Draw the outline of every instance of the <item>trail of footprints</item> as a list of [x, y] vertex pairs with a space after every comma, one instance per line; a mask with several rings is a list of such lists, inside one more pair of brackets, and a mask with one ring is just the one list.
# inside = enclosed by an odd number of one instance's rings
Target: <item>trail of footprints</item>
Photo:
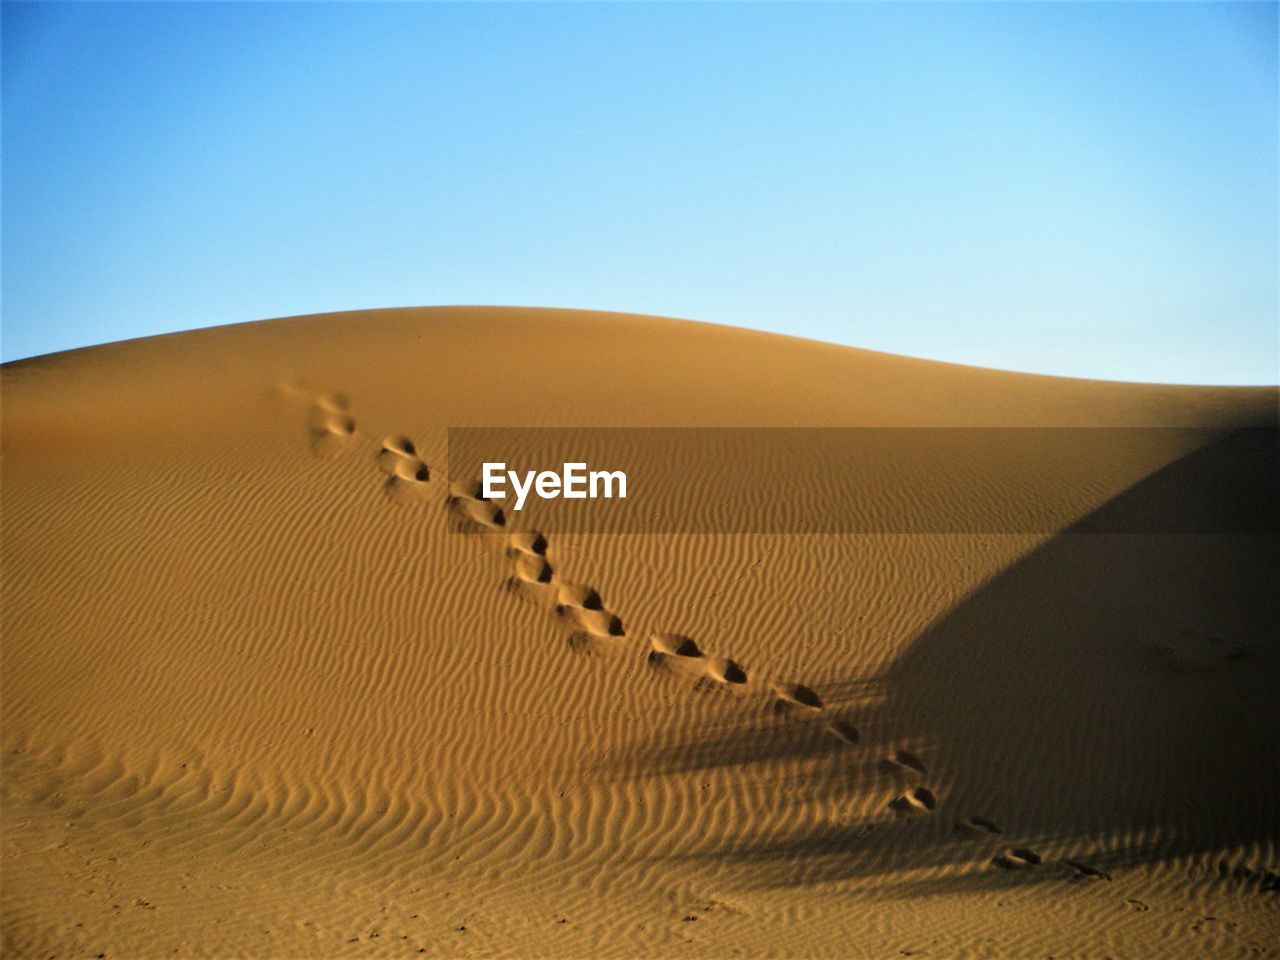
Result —
[[[554, 615], [571, 630], [567, 645], [576, 652], [629, 639], [620, 616], [606, 606], [598, 589], [562, 580], [548, 560], [549, 538], [535, 530], [514, 529], [503, 506], [485, 498], [478, 479], [451, 483], [444, 506], [463, 524], [491, 532], [506, 532], [505, 556], [511, 569], [507, 585], [545, 590], [552, 594]], [[859, 731], [850, 721], [830, 714], [819, 694], [806, 685], [752, 676], [735, 658], [707, 652], [691, 637], [678, 633], [653, 633], [646, 638], [648, 664], [693, 677], [695, 689], [745, 690], [749, 687], [766, 691], [776, 713], [821, 723], [822, 730], [848, 747], [859, 744]], [[283, 389], [308, 401], [308, 419], [313, 451], [327, 458], [346, 451], [358, 434], [346, 397], [334, 394], [309, 394], [298, 388]], [[928, 776], [928, 768], [918, 755], [904, 749], [880, 759], [878, 769], [898, 782], [902, 789], [885, 805], [897, 818], [936, 814], [941, 804], [935, 792], [917, 781]], [[395, 433], [384, 438], [376, 455], [377, 465], [387, 477], [387, 490], [426, 488], [433, 475], [410, 438]], [[1047, 862], [1034, 850], [1019, 846], [1007, 846], [989, 860], [991, 866], [1012, 871], [1036, 868]], [[955, 833], [989, 839], [1004, 835], [1000, 827], [987, 817], [975, 813], [955, 823]], [[1080, 862], [1064, 858], [1056, 862], [1070, 871], [1072, 879], [1111, 879], [1108, 874]]]
[[[547, 558], [549, 539], [538, 531], [514, 530], [508, 533], [506, 555], [511, 565], [510, 584], [533, 584], [555, 589], [555, 614], [575, 629], [567, 641], [571, 649], [582, 650], [605, 638], [616, 640], [628, 637], [619, 616], [607, 609], [597, 589], [560, 580]], [[696, 686], [710, 684], [730, 688], [747, 686], [751, 681], [746, 669], [731, 657], [708, 653], [691, 637], [678, 633], [659, 632], [647, 636], [647, 661], [657, 668], [683, 663], [695, 664]], [[764, 679], [758, 682], [768, 692], [776, 712], [814, 720], [823, 717], [826, 708], [819, 694], [804, 684]], [[886, 804], [898, 817], [937, 811], [939, 799], [931, 789], [919, 785], [905, 788]], [[899, 750], [879, 761], [881, 771], [901, 779], [928, 776], [928, 769], [919, 757], [908, 750]], [[1018, 869], [1041, 865], [1043, 857], [1028, 848], [1010, 847], [992, 857], [991, 864], [1004, 869]], [[822, 729], [846, 745], [859, 743], [859, 730], [849, 721], [834, 716], [824, 721]], [[978, 814], [956, 823], [956, 832], [982, 836], [1001, 835], [1002, 831], [993, 821]], [[1078, 876], [1107, 876], [1081, 863], [1062, 860]], [[478, 485], [467, 485], [468, 497], [479, 499]], [[503, 528], [506, 521], [502, 519], [487, 526]], [[466, 517], [474, 517], [474, 511], [464, 508]], [[460, 505], [455, 492], [453, 506]]]

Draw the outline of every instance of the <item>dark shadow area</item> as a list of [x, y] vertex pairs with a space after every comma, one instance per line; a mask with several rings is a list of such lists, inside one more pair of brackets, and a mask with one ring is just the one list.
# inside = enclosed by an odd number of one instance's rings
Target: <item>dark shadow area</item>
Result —
[[[745, 879], [763, 886], [896, 874], [906, 870], [964, 864], [976, 867], [944, 880], [914, 880], [889, 894], [905, 896], [1042, 881], [1107, 883], [1063, 861], [1098, 872], [1229, 848], [1267, 850], [1280, 820], [1280, 456], [1276, 430], [1234, 431], [1155, 473], [1059, 534], [984, 585], [930, 627], [879, 677], [851, 677], [818, 690], [839, 716], [865, 732], [860, 743], [846, 744], [815, 723], [756, 715], [671, 746], [640, 745], [621, 762], [620, 775], [731, 766], [749, 778], [752, 764], [789, 758], [804, 766], [806, 796], [846, 797], [850, 811], [867, 809], [868, 790], [889, 796], [902, 787], [877, 766], [886, 737], [909, 740], [930, 769], [903, 782], [928, 786], [937, 796], [938, 808], [896, 818], [877, 802], [873, 813], [789, 835], [752, 836], [749, 825], [723, 849], [689, 853], [746, 865]], [[1101, 533], [1097, 530], [1142, 529], [1169, 513], [1198, 518], [1192, 528], [1215, 533]], [[1042, 864], [990, 863], [1010, 848], [1027, 848], [1045, 857]], [[999, 835], [963, 826], [974, 815], [999, 826]], [[1205, 869], [1240, 871], [1213, 858]]]

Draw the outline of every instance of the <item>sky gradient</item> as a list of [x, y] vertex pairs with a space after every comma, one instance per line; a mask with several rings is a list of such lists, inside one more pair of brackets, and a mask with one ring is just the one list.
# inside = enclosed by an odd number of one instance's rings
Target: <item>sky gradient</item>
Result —
[[678, 316], [956, 362], [1074, 376], [1187, 383], [1276, 383], [1280, 378], [1277, 277], [1277, 7], [1270, 3], [801, 5], [3, 4], [3, 356], [6, 360], [113, 340], [284, 315], [398, 305], [487, 304], [558, 306]]

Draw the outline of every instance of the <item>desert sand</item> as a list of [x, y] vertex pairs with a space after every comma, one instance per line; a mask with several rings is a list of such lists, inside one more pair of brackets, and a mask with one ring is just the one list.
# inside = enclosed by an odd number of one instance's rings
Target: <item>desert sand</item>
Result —
[[[1277, 389], [1158, 386], [1052, 378], [949, 365], [683, 321], [585, 312], [472, 307], [375, 311], [272, 320], [90, 348], [4, 365], [2, 522], [3, 955], [19, 957], [344, 956], [692, 957], [1112, 957], [1277, 955], [1280, 654], [1274, 435]], [[1196, 427], [1206, 439], [1189, 449], [1126, 453], [1109, 466], [1039, 478], [1035, 496], [1065, 509], [1060, 529], [1019, 533], [704, 533], [539, 535], [536, 502], [515, 518], [446, 470], [446, 429], [488, 426]], [[1184, 488], [1218, 493], [1195, 501], [1236, 532], [1090, 533], [1089, 517], [1142, 516], [1165, 509]], [[672, 511], [698, 509], [698, 496], [672, 489]], [[796, 466], [796, 489], [824, 481]]]

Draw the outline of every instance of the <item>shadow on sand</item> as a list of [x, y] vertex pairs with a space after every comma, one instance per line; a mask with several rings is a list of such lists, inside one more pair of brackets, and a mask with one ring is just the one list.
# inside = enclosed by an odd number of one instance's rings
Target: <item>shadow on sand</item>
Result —
[[[939, 807], [933, 813], [897, 819], [877, 804], [876, 812], [790, 833], [753, 834], [749, 822], [725, 848], [688, 854], [748, 865], [747, 882], [765, 886], [867, 876], [970, 863], [977, 867], [900, 885], [898, 895], [1080, 876], [1060, 860], [1084, 861], [1101, 871], [1224, 849], [1266, 849], [1280, 820], [1280, 466], [1276, 431], [1247, 429], [1229, 433], [1139, 482], [995, 577], [930, 626], [880, 677], [852, 677], [821, 689], [867, 729], [893, 729], [922, 747], [930, 774], [917, 779], [938, 793]], [[792, 758], [805, 768], [803, 793], [865, 811], [868, 791], [893, 791], [873, 738], [849, 747], [808, 724], [762, 715], [711, 730], [693, 741], [638, 747], [623, 775], [732, 766], [753, 777], [752, 764]], [[989, 861], [1005, 845], [1032, 847], [1047, 862], [1032, 870], [996, 870]], [[956, 832], [956, 825], [976, 813], [995, 822], [1001, 835]]]

